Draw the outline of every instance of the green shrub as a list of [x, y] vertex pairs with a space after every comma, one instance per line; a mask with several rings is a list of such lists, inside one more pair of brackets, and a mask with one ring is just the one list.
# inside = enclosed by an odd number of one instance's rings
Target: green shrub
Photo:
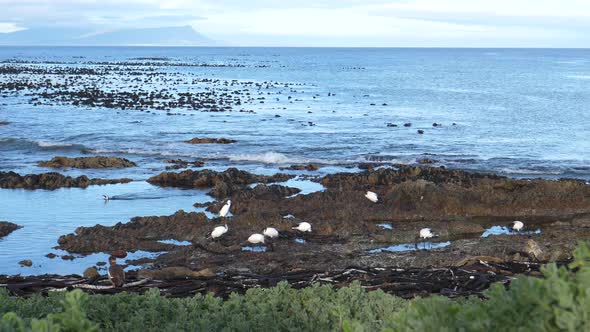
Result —
[[590, 249], [586, 243], [580, 243], [574, 253], [574, 260], [567, 268], [549, 264], [542, 268], [544, 279], [521, 276], [512, 281], [509, 288], [499, 285], [494, 285], [485, 293], [486, 300], [471, 299], [456, 301], [437, 296], [425, 299], [418, 299], [411, 302], [408, 307], [395, 314], [387, 324], [392, 331], [495, 331], [503, 330], [518, 331], [590, 331]]
[[123, 293], [115, 295], [87, 295], [79, 291], [52, 294], [48, 297], [34, 296], [27, 299], [9, 297], [6, 290], [0, 290], [0, 331], [97, 331], [99, 326], [103, 331], [316, 331], [502, 331], [590, 331], [590, 249], [587, 244], [581, 242], [574, 254], [574, 260], [567, 268], [549, 264], [542, 268], [544, 278], [518, 277], [512, 281], [509, 288], [499, 284], [492, 286], [485, 294], [486, 299], [473, 298], [454, 300], [439, 296], [406, 301], [379, 291], [367, 292], [357, 283], [341, 289], [318, 285], [299, 290], [294, 289], [285, 283], [269, 289], [251, 289], [243, 295], [234, 294], [225, 301], [210, 295], [187, 298], [168, 298], [161, 296], [156, 288], [142, 295]]
[[98, 331], [97, 325], [88, 320], [81, 308], [83, 301], [87, 299], [88, 295], [79, 290], [77, 290], [67, 294], [61, 304], [63, 311], [59, 313], [49, 313], [45, 319], [38, 320], [34, 318], [27, 323], [13, 312], [9, 312], [3, 315], [0, 321], [0, 331], [13, 332], [23, 332], [27, 331], [38, 332], [93, 332]]

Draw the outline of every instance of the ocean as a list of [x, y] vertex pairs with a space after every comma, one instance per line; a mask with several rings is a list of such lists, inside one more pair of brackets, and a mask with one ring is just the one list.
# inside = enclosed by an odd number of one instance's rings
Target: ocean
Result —
[[[18, 72], [1, 71], [0, 84], [18, 81], [39, 84], [48, 80], [63, 86], [16, 91], [5, 88], [0, 92], [0, 120], [11, 123], [0, 127], [0, 171], [13, 171], [23, 174], [49, 172], [36, 163], [57, 156], [109, 155], [127, 158], [139, 164], [137, 168], [92, 170], [66, 169], [59, 171], [67, 175], [106, 178], [130, 177], [136, 181], [129, 184], [49, 191], [0, 190], [0, 218], [25, 226], [0, 241], [0, 274], [79, 273], [101, 257], [92, 256], [69, 261], [44, 257], [57, 245], [57, 238], [82, 226], [123, 222], [134, 216], [171, 214], [179, 209], [194, 211], [193, 203], [213, 200], [202, 191], [169, 190], [150, 186], [144, 180], [163, 171], [167, 159], [204, 160], [206, 168], [220, 171], [232, 166], [260, 174], [279, 173], [279, 167], [303, 163], [317, 163], [322, 167], [316, 172], [288, 171], [300, 175], [321, 175], [344, 171], [357, 171], [358, 163], [415, 164], [419, 159], [430, 158], [433, 165], [526, 178], [575, 178], [590, 181], [590, 49], [434, 49], [330, 48], [181, 48], [127, 47], [0, 47], [0, 68], [29, 68]], [[180, 106], [167, 109], [136, 109], [72, 104], [72, 95], [41, 99], [40, 92], [74, 91], [83, 87], [107, 92], [170, 91]], [[228, 110], [223, 112], [187, 107], [179, 101], [179, 93], [213, 92]], [[238, 143], [193, 145], [182, 142], [195, 137], [234, 138]], [[74, 68], [107, 70], [102, 74], [69, 71]], [[20, 267], [17, 262], [28, 257], [34, 267]], [[105, 204], [100, 197], [103, 193], [119, 198]], [[300, 180], [301, 187], [314, 185]]]

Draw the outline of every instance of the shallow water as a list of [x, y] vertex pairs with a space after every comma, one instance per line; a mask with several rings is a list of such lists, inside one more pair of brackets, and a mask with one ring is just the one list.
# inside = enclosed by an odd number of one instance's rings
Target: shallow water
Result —
[[416, 244], [412, 243], [395, 245], [387, 247], [374, 249], [369, 251], [369, 253], [395, 252], [401, 252], [419, 250], [423, 250], [423, 249], [427, 250], [443, 248], [449, 246], [450, 246], [451, 242], [420, 242]]
[[[30, 191], [18, 189], [10, 190], [0, 190], [0, 200], [2, 204], [2, 220], [8, 220], [24, 227], [0, 240], [0, 274], [80, 273], [87, 267], [101, 260], [106, 261], [107, 255], [92, 255], [83, 259], [76, 259], [72, 261], [65, 261], [58, 257], [51, 259], [44, 256], [51, 252], [62, 255], [67, 252], [54, 250], [59, 236], [73, 232], [78, 226], [92, 226], [99, 224], [108, 226], [127, 221], [134, 216], [169, 215], [180, 209], [193, 212], [192, 203], [211, 200], [203, 191], [158, 188], [142, 181], [128, 183], [103, 186], [92, 186], [86, 189], [73, 188], [50, 191], [40, 190]], [[101, 196], [105, 193], [112, 197], [124, 196], [129, 199], [104, 201]], [[33, 267], [19, 267], [18, 262], [24, 259], [32, 259]]]
[[541, 230], [539, 229], [533, 231], [531, 230], [527, 230], [518, 232], [510, 229], [508, 227], [502, 226], [492, 226], [484, 231], [484, 233], [480, 236], [483, 237], [488, 237], [492, 235], [522, 235], [541, 234]]

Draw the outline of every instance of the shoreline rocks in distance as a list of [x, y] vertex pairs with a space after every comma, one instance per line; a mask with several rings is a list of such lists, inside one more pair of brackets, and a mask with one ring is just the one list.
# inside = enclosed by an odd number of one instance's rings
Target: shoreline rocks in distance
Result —
[[208, 194], [216, 198], [224, 198], [241, 189], [248, 185], [255, 183], [264, 183], [281, 182], [286, 181], [294, 177], [293, 175], [281, 174], [276, 174], [271, 176], [259, 175], [254, 174], [234, 168], [230, 168], [223, 172], [218, 172], [206, 169], [198, 171], [188, 170], [179, 173], [169, 172], [164, 172], [152, 177], [147, 180], [148, 183], [162, 187], [175, 187], [191, 189], [213, 188]]
[[279, 167], [280, 170], [298, 170], [315, 171], [319, 170], [320, 167], [316, 164], [310, 163], [309, 164], [301, 165], [296, 164], [288, 166], [289, 167]]
[[132, 179], [125, 178], [117, 179], [103, 179], [89, 178], [83, 175], [75, 178], [55, 172], [36, 174], [21, 175], [14, 172], [0, 172], [0, 188], [5, 189], [22, 189], [33, 190], [37, 189], [54, 190], [60, 188], [70, 188], [74, 187], [79, 188], [86, 188], [91, 185], [102, 185], [124, 183], [128, 183], [132, 181]]
[[224, 138], [192, 138], [192, 139], [184, 141], [185, 143], [192, 144], [228, 144], [237, 143], [238, 141], [236, 140]]
[[4, 238], [3, 237], [8, 235], [14, 231], [23, 227], [10, 222], [4, 221], [0, 221], [0, 238]]
[[113, 168], [125, 168], [138, 166], [133, 162], [125, 158], [100, 156], [86, 157], [80, 157], [72, 158], [61, 156], [57, 156], [49, 161], [42, 161], [37, 164], [42, 167], [61, 168], [67, 167], [83, 169]]

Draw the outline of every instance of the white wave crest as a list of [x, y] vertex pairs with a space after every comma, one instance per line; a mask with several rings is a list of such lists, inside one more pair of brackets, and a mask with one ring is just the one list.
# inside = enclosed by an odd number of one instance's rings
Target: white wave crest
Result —
[[229, 158], [230, 161], [247, 161], [260, 162], [268, 164], [279, 164], [298, 163], [302, 163], [307, 162], [296, 158], [291, 158], [281, 153], [273, 152], [265, 152], [267, 153], [255, 154], [244, 154], [230, 155]]

